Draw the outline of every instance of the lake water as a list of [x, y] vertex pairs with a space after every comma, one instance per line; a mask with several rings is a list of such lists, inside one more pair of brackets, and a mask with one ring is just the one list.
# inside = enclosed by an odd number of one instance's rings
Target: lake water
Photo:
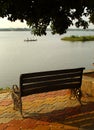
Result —
[[38, 37], [36, 42], [24, 42], [24, 38], [25, 39], [32, 37], [30, 32], [28, 31], [11, 31], [7, 32], [1, 31], [0, 34], [0, 88], [3, 87], [10, 87], [14, 84], [17, 84], [18, 86], [19, 81], [19, 77], [21, 73], [27, 73], [39, 71], [53, 70], [56, 69], [66, 69], [71, 68], [84, 67], [87, 69], [94, 69], [94, 68], [92, 65], [92, 64], [94, 61], [94, 43], [93, 41], [87, 42], [74, 42], [62, 41], [61, 38], [65, 36], [76, 35], [94, 35], [94, 31], [69, 31], [65, 34], [60, 36], [61, 35], [51, 35], [50, 31], [46, 36]]

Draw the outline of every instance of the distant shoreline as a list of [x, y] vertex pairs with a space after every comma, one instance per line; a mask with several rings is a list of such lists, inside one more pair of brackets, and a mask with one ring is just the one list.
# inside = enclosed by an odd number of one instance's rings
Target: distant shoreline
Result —
[[[31, 28], [0, 28], [0, 31], [31, 31]], [[69, 29], [66, 31], [94, 31], [94, 29]], [[47, 31], [51, 31], [51, 29], [49, 28], [47, 28]]]
[[29, 28], [0, 28], [0, 31], [31, 31], [31, 29]]

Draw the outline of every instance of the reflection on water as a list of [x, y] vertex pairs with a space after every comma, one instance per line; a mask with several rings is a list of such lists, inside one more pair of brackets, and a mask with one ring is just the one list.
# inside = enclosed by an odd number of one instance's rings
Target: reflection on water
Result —
[[86, 69], [93, 69], [94, 67], [92, 64], [94, 61], [94, 43], [93, 41], [89, 42], [83, 42], [85, 43], [79, 42], [74, 42], [60, 41], [61, 37], [68, 35], [69, 37], [70, 33], [72, 35], [76, 34], [79, 35], [93, 35], [93, 31], [89, 32], [88, 30], [87, 32], [83, 31], [84, 32], [78, 31], [79, 32], [72, 31], [67, 33], [62, 36], [56, 35], [51, 35], [49, 31], [47, 36], [37, 37], [38, 40], [33, 42], [24, 42], [24, 39], [28, 38], [26, 37], [31, 37], [31, 33], [29, 32], [15, 32], [11, 31], [9, 32], [0, 32], [0, 87], [4, 87], [9, 86], [11, 87], [11, 85], [16, 83], [18, 84], [19, 77], [21, 73], [24, 73], [38, 71], [52, 70], [57, 69], [73, 68], [78, 67], [86, 67]]

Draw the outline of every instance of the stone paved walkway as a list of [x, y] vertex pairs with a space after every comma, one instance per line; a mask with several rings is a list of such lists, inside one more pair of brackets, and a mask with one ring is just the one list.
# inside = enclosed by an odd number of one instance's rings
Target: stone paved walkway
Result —
[[92, 97], [90, 97], [90, 99], [86, 97], [84, 98], [82, 98], [82, 100], [88, 102], [81, 107], [78, 101], [76, 100], [69, 100], [70, 92], [69, 90], [61, 90], [63, 91], [52, 92], [40, 94], [33, 95], [25, 97], [21, 100], [23, 100], [23, 111], [24, 117], [23, 119], [18, 111], [13, 110], [13, 106], [10, 92], [0, 94], [0, 130], [94, 130], [94, 101]]

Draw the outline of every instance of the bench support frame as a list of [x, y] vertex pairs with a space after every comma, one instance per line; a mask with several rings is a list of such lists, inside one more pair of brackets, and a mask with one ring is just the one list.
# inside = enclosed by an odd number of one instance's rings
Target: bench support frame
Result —
[[[14, 105], [13, 108], [15, 110], [21, 111], [20, 112], [23, 118], [22, 107], [22, 97], [25, 96], [26, 96], [36, 93], [42, 93], [40, 92], [42, 91], [37, 92], [35, 91], [33, 92], [28, 90], [29, 93], [28, 94], [26, 93], [26, 95], [23, 95], [22, 95], [21, 91], [22, 93], [23, 87], [24, 87], [22, 82], [25, 80], [21, 79], [24, 77], [21, 77], [20, 80], [20, 89], [17, 85], [13, 85], [12, 89], [12, 93], [11, 96], [12, 94], [13, 104]], [[79, 69], [76, 70], [80, 70], [81, 69], [81, 74], [79, 74], [80, 78], [80, 82], [79, 80], [80, 83], [78, 87], [77, 88], [76, 84], [74, 88], [72, 85], [70, 86], [72, 87], [66, 88], [69, 89], [71, 90], [71, 94], [70, 99], [72, 100], [73, 99], [77, 99], [79, 101], [80, 105], [82, 105], [81, 100], [82, 94], [81, 89], [82, 77], [82, 73], [84, 68], [79, 68]], [[31, 73], [29, 74], [24, 74], [21, 76], [27, 76], [25, 77], [26, 79], [28, 75], [31, 75]], [[72, 82], [74, 86], [75, 80], [75, 79], [73, 80], [72, 78]], [[51, 90], [46, 91], [46, 88], [45, 91], [43, 90], [42, 92], [48, 92]], [[66, 89], [65, 87], [63, 88], [58, 89], [58, 90], [65, 89]], [[41, 77], [45, 79], [45, 77], [43, 77], [44, 75]], [[32, 87], [36, 89], [35, 87], [37, 86]], [[65, 80], [64, 78], [64, 82], [65, 84]], [[70, 82], [69, 80], [69, 84], [71, 84]], [[28, 87], [27, 85], [26, 90]], [[39, 75], [37, 72], [38, 76], [39, 76]], [[60, 77], [62, 76], [60, 75], [59, 75]], [[77, 77], [76, 80], [78, 77], [76, 74]], [[56, 83], [55, 81], [54, 85]], [[55, 91], [57, 90], [52, 90]], [[34, 82], [36, 82], [35, 80]], [[38, 85], [40, 85], [39, 83]], [[48, 83], [47, 85], [49, 85]], [[58, 88], [54, 88], [56, 89]], [[23, 94], [25, 93], [25, 90], [24, 93]], [[36, 76], [36, 73], [35, 74]], [[70, 78], [71, 80], [71, 77]], [[44, 80], [43, 81], [44, 83]], [[30, 87], [29, 88], [30, 90]], [[42, 87], [41, 88], [42, 90]]]

